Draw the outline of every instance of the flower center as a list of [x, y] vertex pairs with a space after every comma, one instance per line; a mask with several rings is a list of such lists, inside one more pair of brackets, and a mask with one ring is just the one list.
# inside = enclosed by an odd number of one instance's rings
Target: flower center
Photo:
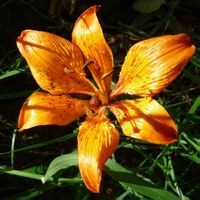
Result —
[[89, 106], [84, 106], [86, 114], [89, 116], [93, 116], [97, 115], [97, 111], [102, 105], [102, 101], [100, 100], [98, 95], [96, 94], [94, 94], [89, 101]]
[[102, 102], [99, 98], [97, 94], [96, 94], [92, 96], [89, 102], [90, 106], [91, 109], [94, 110], [98, 109], [102, 104]]

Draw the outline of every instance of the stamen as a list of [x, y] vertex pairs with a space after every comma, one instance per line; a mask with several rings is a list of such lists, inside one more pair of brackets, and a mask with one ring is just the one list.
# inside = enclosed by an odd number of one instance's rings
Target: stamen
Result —
[[84, 65], [83, 64], [82, 70], [92, 63], [94, 62], [91, 60], [87, 60]]
[[101, 81], [102, 80], [109, 76], [113, 73], [113, 70], [110, 71], [102, 75], [104, 76], [101, 77]]
[[96, 112], [92, 110], [87, 106], [84, 106], [85, 112], [87, 116], [93, 116], [97, 115], [97, 112]]

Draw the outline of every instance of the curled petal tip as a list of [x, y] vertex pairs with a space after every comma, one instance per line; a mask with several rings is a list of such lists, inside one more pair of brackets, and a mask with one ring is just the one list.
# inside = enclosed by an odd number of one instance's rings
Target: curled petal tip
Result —
[[95, 5], [93, 6], [89, 7], [91, 8], [87, 8], [89, 9], [85, 11], [85, 12], [89, 10], [93, 10], [94, 12], [98, 12], [98, 11], [101, 7], [101, 5]]
[[27, 30], [23, 30], [25, 31], [22, 31], [20, 36], [17, 37], [17, 42], [21, 42], [22, 43], [27, 35]]
[[21, 32], [20, 36], [17, 37], [17, 41], [22, 39], [26, 34], [24, 30], [23, 32]]
[[20, 36], [17, 37], [17, 42], [21, 42], [22, 41], [22, 37]]
[[188, 35], [184, 33], [181, 33], [176, 36], [180, 38], [180, 42], [184, 45], [189, 47], [188, 52], [189, 53], [190, 51], [191, 56], [190, 54], [190, 58], [195, 52], [196, 47], [191, 43], [191, 39]]

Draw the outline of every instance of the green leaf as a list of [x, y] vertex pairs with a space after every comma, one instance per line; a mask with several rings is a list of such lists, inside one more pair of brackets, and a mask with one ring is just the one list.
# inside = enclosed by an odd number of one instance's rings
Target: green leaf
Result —
[[200, 60], [197, 56], [193, 56], [190, 60], [191, 63], [196, 67], [200, 68]]
[[198, 164], [200, 164], [200, 161], [199, 152], [194, 152], [190, 153], [192, 152], [188, 153], [189, 152], [185, 153], [180, 151], [179, 153], [180, 155], [189, 159]]
[[28, 190], [27, 190], [24, 192], [17, 194], [7, 197], [6, 197], [1, 200], [20, 200], [31, 199], [35, 197], [37, 197], [41, 195], [50, 190], [51, 190], [57, 186], [50, 184], [44, 184], [46, 185], [42, 185], [38, 187], [32, 188]]
[[200, 94], [196, 99], [194, 103], [190, 109], [189, 112], [190, 114], [194, 114], [200, 105]]
[[0, 80], [13, 76], [21, 73], [26, 71], [27, 69], [28, 68], [23, 68], [19, 70], [17, 69], [16, 69], [6, 72], [2, 74], [0, 74]]
[[54, 140], [49, 140], [35, 144], [31, 145], [18, 149], [16, 149], [12, 151], [4, 152], [0, 153], [0, 156], [7, 155], [13, 152], [16, 153], [16, 152], [20, 152], [31, 149], [40, 148], [46, 146], [48, 146], [52, 144], [58, 143], [69, 140], [77, 136], [76, 129], [75, 130], [73, 133], [63, 136], [53, 139]]
[[[33, 173], [28, 172], [24, 171], [27, 169], [23, 170], [17, 170], [11, 169], [5, 166], [1, 166], [0, 164], [0, 173], [5, 173], [11, 175], [22, 177], [38, 180], [43, 182], [44, 178], [44, 175]], [[82, 181], [82, 179], [78, 178], [59, 178], [58, 183], [81, 183]], [[50, 177], [46, 182], [54, 182], [53, 178]]]
[[25, 171], [20, 170], [16, 170], [12, 169], [9, 168], [4, 166], [0, 166], [0, 172], [3, 173], [4, 173], [17, 176], [29, 178], [39, 180], [43, 179], [41, 178], [44, 176], [39, 174], [27, 172], [24, 170]]
[[67, 169], [65, 168], [72, 166], [76, 166], [78, 165], [78, 161], [77, 152], [71, 152], [73, 153], [63, 155], [56, 158], [51, 162], [47, 171], [43, 179], [42, 180], [43, 183], [45, 183], [48, 179], [54, 175], [59, 171], [63, 169]]
[[130, 190], [126, 190], [125, 192], [115, 199], [118, 200], [124, 200], [124, 198], [132, 191]]
[[165, 3], [165, 0], [152, 0], [148, 1], [144, 0], [136, 0], [136, 1], [133, 5], [133, 7], [136, 11], [144, 13], [151, 13], [159, 9], [161, 5]]
[[148, 181], [143, 177], [138, 176], [136, 173], [132, 172], [121, 166], [119, 164], [112, 160], [108, 160], [106, 163], [106, 166], [110, 169], [106, 171], [105, 172], [117, 181], [127, 190], [131, 189], [134, 191], [153, 199], [158, 200], [180, 200], [180, 198], [169, 192], [163, 189], [157, 187], [152, 183]]
[[196, 99], [192, 106], [191, 107], [188, 112], [189, 115], [185, 117], [182, 123], [182, 124], [186, 124], [188, 121], [188, 119], [192, 114], [193, 116], [200, 105], [200, 94]]
[[24, 169], [23, 172], [26, 172], [36, 174], [44, 175], [45, 171], [45, 167], [42, 165], [38, 165], [34, 166]]
[[192, 74], [189, 70], [185, 69], [183, 70], [185, 71], [183, 71], [186, 76], [194, 82], [192, 83], [198, 84], [196, 85], [200, 85], [200, 82], [199, 77], [196, 76]]

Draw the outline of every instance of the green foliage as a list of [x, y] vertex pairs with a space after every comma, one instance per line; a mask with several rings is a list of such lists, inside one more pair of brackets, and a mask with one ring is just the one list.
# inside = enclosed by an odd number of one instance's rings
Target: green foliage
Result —
[[165, 3], [165, 0], [152, 0], [148, 1], [144, 0], [136, 0], [136, 1], [133, 5], [134, 9], [139, 12], [148, 13], [154, 12], [155, 11], [159, 9], [161, 5]]
[[60, 156], [56, 158], [51, 162], [45, 175], [43, 179], [42, 180], [43, 183], [45, 183], [48, 179], [54, 175], [59, 171], [63, 169], [66, 169], [67, 167], [74, 166], [78, 166], [78, 160], [77, 153], [70, 153], [72, 154], [68, 154]]
[[109, 159], [105, 166], [109, 167], [109, 170], [107, 172], [112, 178], [116, 180], [123, 186], [125, 190], [130, 191], [132, 191], [131, 190], [148, 197], [152, 199], [159, 200], [165, 200], [169, 199], [173, 200], [177, 200], [179, 199], [178, 197], [163, 189], [159, 188], [154, 184], [149, 181], [145, 180], [146, 178], [140, 175], [140, 177], [138, 174], [128, 170], [115, 162], [116, 161], [110, 160]]

